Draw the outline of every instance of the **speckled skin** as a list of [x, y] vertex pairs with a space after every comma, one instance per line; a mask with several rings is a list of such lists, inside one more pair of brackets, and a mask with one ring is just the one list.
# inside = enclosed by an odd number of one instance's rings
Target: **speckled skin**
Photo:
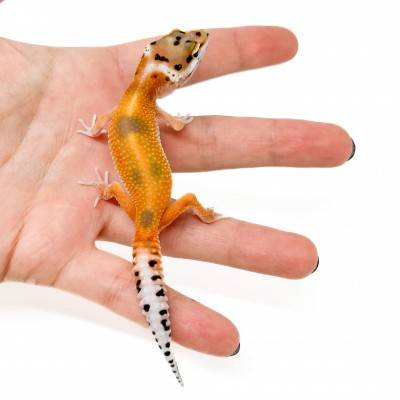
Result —
[[172, 183], [170, 167], [159, 140], [158, 126], [156, 119], [155, 92], [160, 80], [164, 79], [161, 75], [156, 79], [149, 78], [140, 83], [135, 80], [128, 89], [120, 104], [113, 114], [109, 130], [109, 144], [114, 163], [129, 195], [132, 200], [132, 206], [135, 210], [135, 222], [136, 230], [135, 242], [148, 241], [152, 242], [157, 241], [160, 220], [170, 200]]
[[[170, 167], [160, 142], [157, 116], [161, 114], [174, 129], [181, 130], [190, 119], [173, 117], [156, 106], [156, 99], [171, 92], [176, 88], [184, 84], [194, 71], [203, 55], [208, 43], [208, 33], [202, 30], [187, 32], [175, 30], [145, 47], [144, 53], [135, 73], [133, 81], [126, 91], [119, 104], [112, 113], [108, 132], [109, 148], [116, 168], [124, 185], [125, 190], [116, 182], [108, 184], [107, 180], [89, 184], [96, 186], [102, 199], [116, 198], [119, 204], [135, 222], [136, 231], [132, 242], [133, 252], [133, 267], [140, 306], [158, 344], [179, 382], [183, 385], [177, 364], [172, 353], [170, 340], [171, 332], [166, 289], [164, 284], [159, 241], [159, 232], [171, 223], [186, 210], [190, 209], [203, 221], [208, 223], [219, 219], [211, 209], [206, 209], [201, 205], [193, 194], [188, 194], [171, 203], [171, 194], [172, 180]], [[108, 116], [101, 116], [92, 127], [84, 125], [87, 130], [80, 133], [94, 137], [103, 131]]]
[[[158, 234], [162, 225], [161, 220], [170, 202], [172, 182], [170, 166], [160, 142], [157, 115], [156, 99], [172, 91], [186, 81], [197, 67], [208, 41], [208, 33], [200, 30], [186, 33], [175, 29], [169, 34], [147, 46], [135, 74], [133, 81], [126, 91], [122, 99], [112, 115], [109, 131], [109, 145], [115, 166], [132, 201], [130, 208], [134, 209], [136, 232], [133, 247], [140, 247], [145, 242], [158, 243]], [[134, 210], [127, 210], [131, 215]]]

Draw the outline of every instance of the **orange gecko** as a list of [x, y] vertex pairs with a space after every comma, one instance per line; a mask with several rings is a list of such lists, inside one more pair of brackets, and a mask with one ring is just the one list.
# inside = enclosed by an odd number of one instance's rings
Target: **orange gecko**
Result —
[[96, 168], [97, 181], [79, 183], [97, 187], [98, 196], [95, 202], [95, 207], [99, 200], [115, 198], [135, 223], [136, 230], [133, 240], [133, 270], [136, 280], [139, 304], [157, 342], [180, 384], [184, 385], [171, 348], [171, 331], [166, 290], [162, 271], [159, 233], [187, 210], [192, 210], [203, 222], [210, 223], [220, 218], [213, 210], [204, 208], [193, 194], [187, 194], [171, 203], [171, 189], [172, 183], [171, 170], [160, 141], [157, 116], [161, 116], [176, 130], [181, 130], [192, 118], [171, 116], [157, 106], [156, 99], [171, 92], [185, 83], [196, 69], [207, 47], [209, 34], [203, 30], [186, 32], [176, 30], [146, 46], [132, 82], [126, 91], [119, 104], [112, 112], [98, 117], [94, 116], [91, 125], [86, 125], [84, 121], [80, 120], [85, 129], [77, 131], [93, 138], [108, 131], [108, 142], [114, 164], [124, 185], [124, 189], [117, 181], [109, 184], [107, 171], [103, 179]]

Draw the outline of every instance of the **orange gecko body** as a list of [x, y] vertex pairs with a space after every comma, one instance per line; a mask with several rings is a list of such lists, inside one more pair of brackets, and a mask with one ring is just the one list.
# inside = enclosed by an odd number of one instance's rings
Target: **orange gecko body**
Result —
[[78, 132], [94, 137], [103, 132], [109, 120], [108, 135], [109, 148], [115, 167], [124, 185], [124, 189], [118, 182], [108, 183], [108, 172], [103, 181], [97, 170], [98, 181], [84, 183], [96, 187], [99, 194], [98, 199], [116, 198], [118, 202], [134, 222], [136, 229], [132, 244], [133, 250], [133, 268], [140, 307], [152, 331], [153, 335], [179, 382], [183, 384], [171, 347], [171, 331], [169, 315], [169, 308], [161, 261], [161, 251], [159, 241], [159, 232], [190, 208], [201, 220], [208, 223], [219, 219], [213, 211], [202, 206], [193, 194], [187, 194], [176, 201], [171, 200], [172, 177], [169, 164], [161, 144], [157, 117], [161, 116], [176, 130], [180, 130], [192, 119], [187, 117], [174, 117], [159, 108], [156, 103], [157, 98], [166, 95], [185, 83], [195, 70], [206, 49], [208, 41], [208, 33], [202, 30], [186, 32], [175, 30], [169, 34], [147, 45], [132, 82], [119, 103], [112, 113], [93, 119], [92, 126], [88, 126], [81, 120], [86, 129]]
[[161, 80], [165, 80], [165, 76], [160, 75], [155, 78], [147, 77], [144, 82], [139, 83], [135, 80], [128, 89], [117, 108], [113, 113], [109, 129], [109, 145], [113, 160], [132, 202], [131, 206], [134, 210], [136, 231], [135, 242], [157, 242], [158, 234], [161, 219], [170, 201], [172, 183], [171, 170], [159, 139], [159, 130], [156, 117], [156, 92]]

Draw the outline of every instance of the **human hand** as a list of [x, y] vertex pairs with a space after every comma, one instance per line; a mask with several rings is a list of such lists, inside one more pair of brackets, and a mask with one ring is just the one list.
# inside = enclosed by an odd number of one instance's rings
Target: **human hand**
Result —
[[[30, 282], [55, 287], [75, 293], [101, 304], [130, 319], [145, 325], [145, 321], [137, 305], [135, 285], [130, 262], [96, 248], [94, 244], [97, 239], [130, 245], [133, 231], [132, 223], [123, 210], [111, 203], [102, 202], [101, 206], [93, 210], [93, 192], [79, 187], [76, 181], [92, 173], [95, 164], [112, 171], [112, 162], [104, 140], [89, 140], [76, 133], [78, 118], [109, 109], [117, 102], [129, 83], [147, 40], [103, 48], [56, 48], [26, 44], [0, 39], [1, 76], [7, 78], [0, 81], [0, 202], [2, 206], [0, 248], [0, 279]], [[173, 170], [192, 172], [228, 168], [282, 165], [289, 166], [336, 166], [346, 161], [353, 152], [353, 144], [348, 134], [336, 125], [303, 121], [206, 116], [196, 117], [180, 136], [163, 126], [162, 141]], [[302, 236], [232, 219], [222, 220], [216, 224], [206, 225], [186, 214], [161, 234], [163, 254], [206, 261], [288, 278], [301, 278], [312, 272], [317, 264], [318, 256], [313, 242]], [[207, 54], [191, 83], [237, 71], [274, 64], [288, 60], [297, 52], [297, 42], [293, 35], [282, 28], [260, 27], [210, 30], [212, 37]], [[168, 288], [174, 339], [181, 344], [209, 354], [231, 355], [238, 346], [238, 332], [232, 323], [221, 315], [173, 290]]]

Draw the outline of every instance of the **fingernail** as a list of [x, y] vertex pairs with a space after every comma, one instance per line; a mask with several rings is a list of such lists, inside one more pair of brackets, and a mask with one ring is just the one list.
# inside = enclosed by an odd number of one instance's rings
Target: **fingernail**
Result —
[[318, 269], [319, 263], [319, 256], [317, 262], [317, 263], [313, 271], [311, 272], [313, 273]]
[[346, 160], [348, 161], [352, 159], [354, 155], [356, 150], [356, 146], [354, 140], [352, 139], [351, 138], [352, 142], [352, 151], [348, 159]]
[[240, 349], [240, 341], [236, 349], [230, 356], [233, 356], [239, 353]]

